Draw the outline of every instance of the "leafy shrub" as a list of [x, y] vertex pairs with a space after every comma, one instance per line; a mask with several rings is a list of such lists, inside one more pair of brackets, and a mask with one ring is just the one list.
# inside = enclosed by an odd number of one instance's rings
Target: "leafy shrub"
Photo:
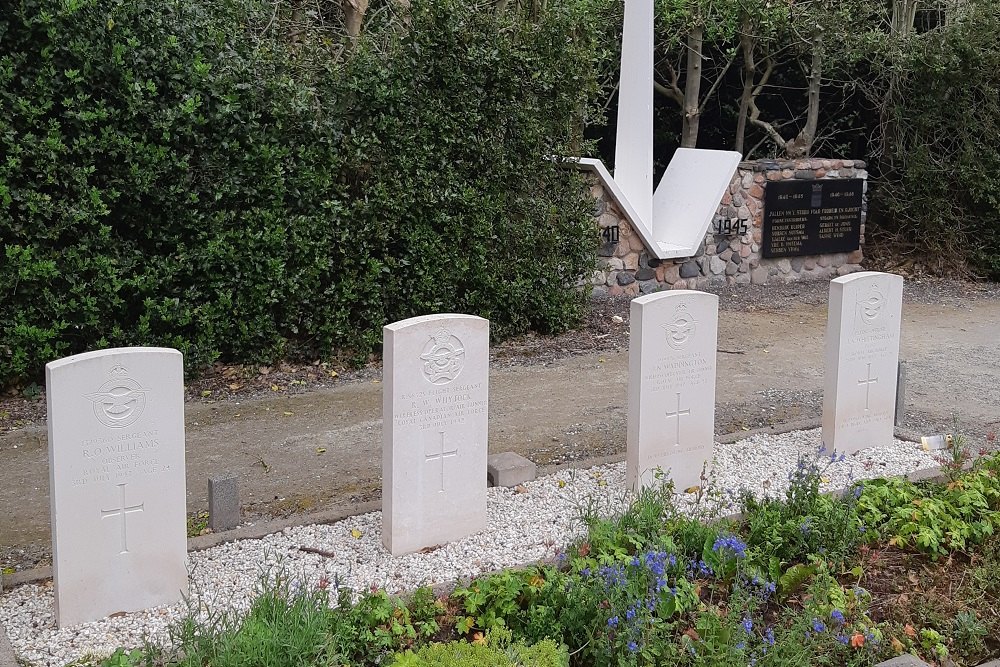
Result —
[[566, 648], [550, 640], [545, 640], [529, 646], [519, 643], [511, 643], [510, 632], [500, 629], [488, 634], [484, 643], [471, 643], [460, 641], [446, 643], [434, 643], [416, 650], [396, 655], [388, 665], [394, 667], [521, 667], [569, 667], [569, 658]]
[[365, 355], [377, 347], [385, 322], [435, 311], [471, 312], [492, 319], [494, 335], [566, 328], [581, 313], [581, 294], [569, 286], [590, 267], [596, 237], [580, 175], [544, 159], [574, 153], [594, 88], [595, 28], [570, 0], [553, 3], [531, 21], [514, 11], [493, 15], [469, 0], [416, 0], [407, 29], [376, 25], [338, 59], [330, 36], [314, 26], [292, 43], [269, 22], [276, 7], [261, 0], [24, 0], [0, 17], [0, 236], [5, 240], [0, 265], [0, 385], [39, 378], [43, 364], [62, 355], [116, 345], [168, 345], [184, 351], [189, 371], [221, 359], [266, 362], [285, 356]]
[[[856, 497], [861, 491], [849, 490], [842, 499], [820, 493], [821, 478], [826, 468], [840, 457], [834, 453], [826, 456], [822, 449], [816, 456], [800, 458], [795, 469], [789, 474], [789, 484], [783, 500], [769, 498], [759, 499], [748, 493], [743, 494], [744, 520], [743, 530], [747, 536], [747, 542], [765, 565], [773, 559], [781, 563], [805, 563], [812, 554], [840, 561], [852, 556], [862, 539], [861, 525], [858, 515]], [[774, 567], [769, 564], [768, 568], [773, 574]]]
[[899, 478], [867, 482], [860, 500], [858, 511], [865, 524], [873, 527], [894, 546], [918, 550], [935, 557], [945, 556], [954, 551], [963, 551], [994, 536], [1000, 526], [1000, 456], [994, 455], [986, 459], [981, 459], [976, 469], [946, 484], [930, 482], [915, 483]]
[[252, 664], [260, 667], [299, 664], [337, 664], [345, 660], [329, 640], [332, 616], [326, 590], [306, 590], [295, 587], [285, 578], [263, 585], [260, 592], [242, 618], [229, 614], [211, 614], [205, 620], [192, 613], [172, 632], [177, 657], [167, 664], [192, 667], [211, 664], [220, 667], [234, 667]]
[[880, 164], [882, 175], [872, 201], [882, 214], [880, 223], [929, 262], [936, 255], [951, 260], [968, 260], [974, 270], [994, 280], [1000, 279], [1000, 233], [995, 222], [1000, 214], [1000, 123], [1000, 47], [992, 36], [1000, 29], [1000, 6], [990, 0], [976, 0], [949, 8], [947, 23], [932, 31], [913, 35], [887, 57], [884, 67], [885, 80], [869, 81], [873, 101], [884, 109], [885, 148]]

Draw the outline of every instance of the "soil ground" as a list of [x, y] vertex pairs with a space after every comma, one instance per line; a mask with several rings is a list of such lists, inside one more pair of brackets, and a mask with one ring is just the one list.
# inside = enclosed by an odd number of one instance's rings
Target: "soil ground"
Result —
[[[381, 368], [375, 363], [353, 372], [325, 364], [268, 368], [220, 367], [189, 386], [186, 413], [188, 513], [207, 509], [207, 478], [227, 472], [239, 475], [245, 520], [304, 514], [332, 504], [370, 500], [379, 496], [381, 469]], [[516, 451], [543, 466], [624, 453], [629, 303], [625, 298], [596, 301], [580, 329], [555, 337], [527, 336], [493, 347], [491, 368], [489, 451]], [[720, 309], [716, 431], [718, 435], [821, 416], [827, 282], [770, 287], [743, 286], [719, 289]], [[902, 425], [923, 434], [962, 432], [975, 450], [984, 445], [1000, 424], [1000, 284], [908, 281], [904, 296], [901, 355], [907, 362], [906, 409]], [[0, 568], [25, 569], [50, 562], [47, 451], [43, 395], [25, 398], [23, 392], [0, 400], [0, 554]]]

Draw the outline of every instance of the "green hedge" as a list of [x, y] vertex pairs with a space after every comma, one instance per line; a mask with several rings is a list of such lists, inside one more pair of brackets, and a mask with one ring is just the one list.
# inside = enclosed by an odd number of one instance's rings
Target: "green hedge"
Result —
[[581, 314], [581, 296], [567, 285], [589, 269], [597, 239], [580, 175], [546, 160], [545, 156], [574, 154], [595, 90], [597, 50], [584, 9], [562, 0], [531, 20], [513, 13], [496, 16], [467, 0], [415, 0], [407, 21], [372, 25], [357, 44], [342, 50], [319, 25], [290, 41], [272, 20], [274, 4], [252, 0], [22, 0], [0, 19], [0, 237], [0, 386], [37, 379], [45, 362], [71, 353], [117, 345], [168, 345], [183, 350], [190, 371], [219, 359], [250, 362], [365, 354], [379, 346], [383, 324], [420, 313], [458, 311], [489, 317], [496, 336], [568, 327]]
[[995, 37], [1000, 28], [1000, 6], [990, 0], [977, 0], [955, 7], [946, 26], [909, 38], [888, 69], [891, 83], [873, 93], [885, 101], [885, 152], [879, 165], [883, 172], [873, 196], [873, 204], [881, 215], [875, 220], [914, 250], [918, 260], [951, 274], [953, 265], [933, 266], [938, 258], [960, 263], [964, 260], [975, 273], [993, 280], [1000, 280], [1000, 134], [1000, 48]]

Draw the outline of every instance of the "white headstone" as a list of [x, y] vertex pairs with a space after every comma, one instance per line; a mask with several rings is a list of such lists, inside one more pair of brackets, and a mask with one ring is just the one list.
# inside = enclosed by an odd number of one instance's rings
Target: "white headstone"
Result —
[[875, 272], [862, 272], [831, 280], [826, 338], [822, 439], [827, 449], [843, 453], [851, 453], [866, 448], [889, 445], [893, 437], [903, 281], [899, 275]]
[[489, 320], [469, 315], [440, 314], [412, 318], [384, 326], [383, 355], [383, 542], [390, 552], [398, 555], [453, 541], [486, 529], [489, 333]]
[[187, 593], [185, 459], [182, 353], [175, 350], [160, 348], [123, 348], [84, 353], [52, 362], [46, 366], [51, 518], [57, 623], [61, 628], [98, 619], [117, 612], [134, 611], [179, 601]]
[[712, 458], [714, 444], [715, 394], [718, 315], [718, 296], [695, 291], [674, 291], [648, 295], [632, 300], [630, 310], [630, 331], [626, 470], [628, 485], [633, 488], [650, 485], [658, 468], [669, 475], [679, 490], [698, 485], [703, 467]]

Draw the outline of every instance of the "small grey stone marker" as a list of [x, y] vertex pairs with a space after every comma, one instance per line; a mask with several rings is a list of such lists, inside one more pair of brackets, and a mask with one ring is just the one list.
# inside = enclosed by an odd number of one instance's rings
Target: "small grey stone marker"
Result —
[[0, 625], [0, 667], [18, 667], [19, 663], [16, 659], [15, 655], [11, 646], [4, 628]]
[[876, 667], [929, 667], [928, 664], [921, 660], [910, 654], [905, 654], [877, 664]]
[[228, 475], [209, 478], [209, 526], [213, 532], [230, 530], [238, 526], [241, 521], [241, 516], [238, 486], [238, 475]]
[[491, 486], [512, 487], [525, 482], [534, 480], [536, 476], [536, 464], [528, 459], [513, 452], [503, 452], [488, 456], [487, 471], [488, 484]]
[[906, 360], [900, 360], [898, 364], [897, 377], [896, 400], [894, 424], [898, 426], [904, 416], [905, 402]]

